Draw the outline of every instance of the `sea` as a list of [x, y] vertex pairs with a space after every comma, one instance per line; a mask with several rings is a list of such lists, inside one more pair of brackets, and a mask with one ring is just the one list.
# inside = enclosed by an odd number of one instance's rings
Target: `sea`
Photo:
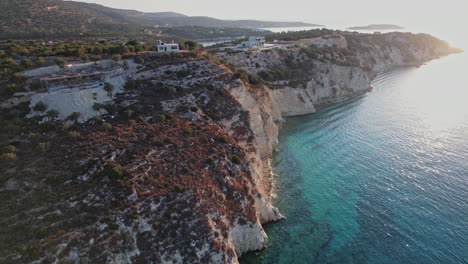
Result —
[[[286, 219], [264, 226], [269, 238], [268, 249], [246, 255], [239, 261], [244, 264], [257, 263], [400, 264], [468, 264], [468, 53], [447, 56], [427, 63], [419, 68], [411, 67], [396, 68], [378, 75], [372, 84], [373, 91], [344, 102], [320, 107], [316, 113], [304, 116], [288, 118], [281, 131], [279, 148], [273, 159], [274, 170], [277, 175], [274, 202]], [[456, 45], [468, 50], [468, 46]]]

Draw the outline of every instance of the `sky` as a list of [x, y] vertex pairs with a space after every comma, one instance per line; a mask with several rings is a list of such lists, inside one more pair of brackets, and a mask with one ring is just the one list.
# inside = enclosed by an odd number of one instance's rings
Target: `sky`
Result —
[[219, 0], [181, 0], [171, 1], [149, 0], [80, 0], [84, 2], [96, 3], [116, 8], [131, 9], [147, 12], [155, 12], [172, 11], [193, 16], [208, 16], [223, 19], [250, 19], [280, 21], [301, 21], [325, 25], [330, 27], [337, 26], [357, 26], [371, 24], [395, 24], [414, 29], [421, 32], [436, 33], [440, 32], [454, 37], [458, 34], [468, 35], [466, 28], [468, 24], [468, 0], [365, 0], [289, 0], [285, 1], [259, 0], [237, 0], [233, 1]]

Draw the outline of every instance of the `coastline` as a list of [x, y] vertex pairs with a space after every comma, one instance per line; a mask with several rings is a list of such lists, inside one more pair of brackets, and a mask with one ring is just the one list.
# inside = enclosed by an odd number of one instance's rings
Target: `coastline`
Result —
[[[277, 130], [276, 136], [270, 141], [275, 141], [277, 142], [262, 163], [268, 164], [266, 171], [263, 172], [262, 183], [262, 187], [268, 194], [268, 198], [274, 208], [274, 200], [277, 196], [279, 191], [276, 184], [277, 180], [282, 175], [275, 173], [275, 169], [272, 164], [273, 162], [273, 154], [278, 150], [279, 139], [278, 135], [280, 132], [285, 121], [284, 119], [288, 117], [307, 115], [315, 113], [317, 108], [350, 100], [358, 96], [365, 94], [373, 89], [372, 83], [378, 75], [396, 68], [403, 67], [413, 67], [417, 68], [428, 62], [445, 57], [453, 53], [448, 53], [437, 56], [430, 56], [420, 59], [416, 62], [410, 63], [400, 63], [388, 65], [380, 65], [376, 68], [380, 70], [374, 71], [366, 72], [368, 84], [365, 89], [359, 89], [355, 92], [342, 97], [335, 98], [334, 100], [325, 100], [313, 105], [313, 109], [309, 109], [302, 113], [288, 114], [286, 115], [280, 114], [280, 117], [276, 119], [275, 123]], [[284, 216], [278, 219], [272, 219], [266, 222], [262, 222], [262, 224], [271, 223], [275, 222], [284, 218]], [[277, 109], [272, 112], [282, 112]], [[279, 99], [277, 98], [273, 98], [273, 102]], [[271, 90], [267, 93], [271, 95], [272, 91]], [[241, 101], [239, 102], [243, 105]], [[267, 176], [265, 180], [265, 175]]]
[[[447, 58], [430, 62], [420, 69], [398, 67], [379, 74], [373, 83], [377, 89], [371, 93], [337, 105], [329, 105], [322, 109], [317, 108], [317, 114], [288, 119], [282, 130], [278, 155], [274, 156], [273, 170], [280, 174], [278, 198], [272, 201], [288, 219], [265, 227], [270, 240], [269, 248], [264, 251], [251, 253], [240, 259], [239, 263], [287, 263], [294, 260], [295, 254], [310, 262], [342, 263], [351, 254], [369, 258], [369, 263], [379, 263], [377, 256], [383, 256], [390, 251], [395, 253], [394, 263], [417, 262], [416, 255], [426, 260], [432, 256], [430, 249], [444, 250], [444, 255], [433, 258], [442, 261], [453, 256], [453, 260], [463, 254], [462, 247], [450, 249], [428, 238], [433, 232], [423, 227], [437, 219], [447, 219], [434, 225], [434, 233], [454, 228], [453, 223], [464, 224], [440, 214], [452, 208], [462, 209], [464, 205], [452, 200], [433, 199], [428, 189], [433, 190], [436, 197], [447, 193], [448, 188], [443, 191], [435, 190], [445, 180], [443, 176], [451, 176], [450, 169], [454, 165], [443, 153], [459, 153], [463, 158], [463, 148], [446, 143], [455, 141], [461, 143], [465, 141], [458, 136], [466, 125], [466, 118], [461, 119], [467, 109], [455, 97], [464, 94], [461, 79], [456, 77], [465, 58], [464, 54], [456, 54]], [[430, 109], [417, 107], [421, 103], [437, 101], [458, 105], [445, 113], [446, 118], [455, 122], [441, 124], [425, 116], [428, 111], [438, 112], [437, 108]], [[449, 90], [462, 92], [436, 96], [443, 82], [460, 85]], [[466, 168], [461, 157], [457, 162], [461, 167], [452, 173], [457, 182], [462, 181]], [[425, 168], [437, 168], [438, 171], [412, 170], [413, 159], [424, 161]], [[311, 245], [325, 243], [318, 234], [333, 234], [328, 247], [315, 248]], [[428, 209], [436, 215], [428, 216], [417, 201], [430, 205], [444, 204], [447, 206]], [[443, 238], [458, 239], [464, 236], [463, 229]], [[451, 185], [452, 192], [466, 197], [466, 192], [457, 186]], [[444, 145], [418, 144], [424, 138], [433, 143], [443, 140]], [[416, 244], [429, 246], [413, 255], [409, 252], [414, 250]], [[455, 114], [453, 109], [464, 109], [457, 118], [450, 119], [448, 113]], [[443, 73], [444, 66], [449, 66], [445, 75], [433, 75], [438, 72]], [[382, 243], [372, 243], [374, 237], [381, 237]], [[421, 149], [426, 149], [431, 155], [422, 154]], [[412, 217], [424, 215], [412, 222]], [[421, 226], [415, 226], [415, 221], [420, 221]], [[411, 194], [418, 194], [418, 198], [411, 197]], [[443, 161], [433, 159], [441, 156]], [[465, 215], [462, 211], [454, 215]], [[324, 230], [319, 233], [311, 230]], [[327, 231], [325, 225], [331, 226]], [[444, 137], [440, 139], [443, 130]]]
[[[10, 221], [25, 225], [27, 220], [35, 216], [35, 228], [52, 227], [44, 237], [36, 237], [30, 232], [19, 245], [36, 243], [14, 255], [0, 256], [1, 261], [16, 257], [19, 263], [44, 257], [62, 262], [68, 257], [77, 263], [88, 259], [101, 263], [163, 262], [180, 263], [238, 263], [238, 258], [247, 252], [268, 247], [268, 237], [262, 225], [285, 218], [274, 204], [274, 200], [281, 192], [273, 158], [279, 146], [279, 134], [287, 117], [314, 113], [323, 106], [351, 99], [370, 90], [372, 81], [379, 72], [392, 67], [411, 64], [417, 65], [450, 52], [445, 44], [425, 35], [390, 34], [377, 36], [345, 33], [333, 37], [325, 36], [319, 42], [323, 46], [316, 48], [307, 43], [282, 49], [256, 49], [232, 53], [185, 53], [162, 56], [147, 54], [140, 55], [144, 62], [132, 77], [137, 87], [112, 98], [113, 109], [109, 108], [110, 114], [75, 125], [73, 133], [49, 133], [44, 141], [50, 139], [50, 151], [44, 154], [47, 158], [35, 164], [35, 155], [22, 155], [22, 162], [34, 164], [44, 172], [30, 175], [18, 170], [8, 179], [7, 187], [16, 191], [10, 198], [19, 204], [30, 204], [29, 208], [7, 208]], [[42, 197], [48, 185], [53, 187], [60, 200], [37, 200], [35, 195]], [[89, 111], [92, 96], [87, 93], [77, 105], [77, 112]], [[56, 211], [58, 207], [67, 212], [52, 218], [39, 218], [40, 214]], [[69, 229], [62, 228], [68, 221], [78, 218], [87, 220], [75, 224]], [[30, 196], [22, 195], [18, 180], [33, 188], [27, 190]], [[35, 150], [28, 136], [21, 148]], [[49, 179], [48, 175], [69, 175], [62, 181]], [[15, 238], [19, 233], [8, 229], [7, 237]], [[59, 254], [61, 245], [66, 245], [66, 254]], [[123, 245], [116, 254], [114, 242]], [[16, 218], [26, 211], [30, 218]], [[59, 162], [65, 166], [57, 168], [50, 165]], [[40, 131], [42, 127], [30, 127], [31, 131]], [[68, 192], [71, 183], [76, 190]], [[90, 245], [91, 238], [99, 242]]]

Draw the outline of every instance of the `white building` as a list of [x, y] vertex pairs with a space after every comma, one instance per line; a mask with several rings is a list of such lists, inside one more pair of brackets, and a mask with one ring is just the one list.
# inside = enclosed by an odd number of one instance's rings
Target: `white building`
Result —
[[260, 47], [265, 47], [265, 44], [266, 42], [264, 37], [258, 37], [253, 36], [249, 37], [248, 41], [240, 42], [242, 43], [235, 46], [222, 47], [219, 49], [223, 51], [228, 50], [243, 50], [251, 48]]
[[260, 47], [264, 47], [266, 42], [264, 37], [262, 37], [251, 36], [248, 40], [243, 42], [236, 47], [241, 48], [247, 48]]
[[173, 43], [166, 43], [158, 40], [157, 43], [157, 53], [165, 53], [174, 52], [178, 52], [180, 51], [179, 44], [177, 43], [171, 42]]

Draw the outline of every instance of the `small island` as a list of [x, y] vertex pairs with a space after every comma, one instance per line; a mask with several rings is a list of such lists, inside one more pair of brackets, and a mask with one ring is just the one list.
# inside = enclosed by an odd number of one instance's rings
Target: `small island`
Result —
[[370, 24], [372, 25], [363, 26], [359, 26], [351, 27], [347, 28], [347, 30], [401, 30], [405, 28], [397, 25], [389, 24]]

